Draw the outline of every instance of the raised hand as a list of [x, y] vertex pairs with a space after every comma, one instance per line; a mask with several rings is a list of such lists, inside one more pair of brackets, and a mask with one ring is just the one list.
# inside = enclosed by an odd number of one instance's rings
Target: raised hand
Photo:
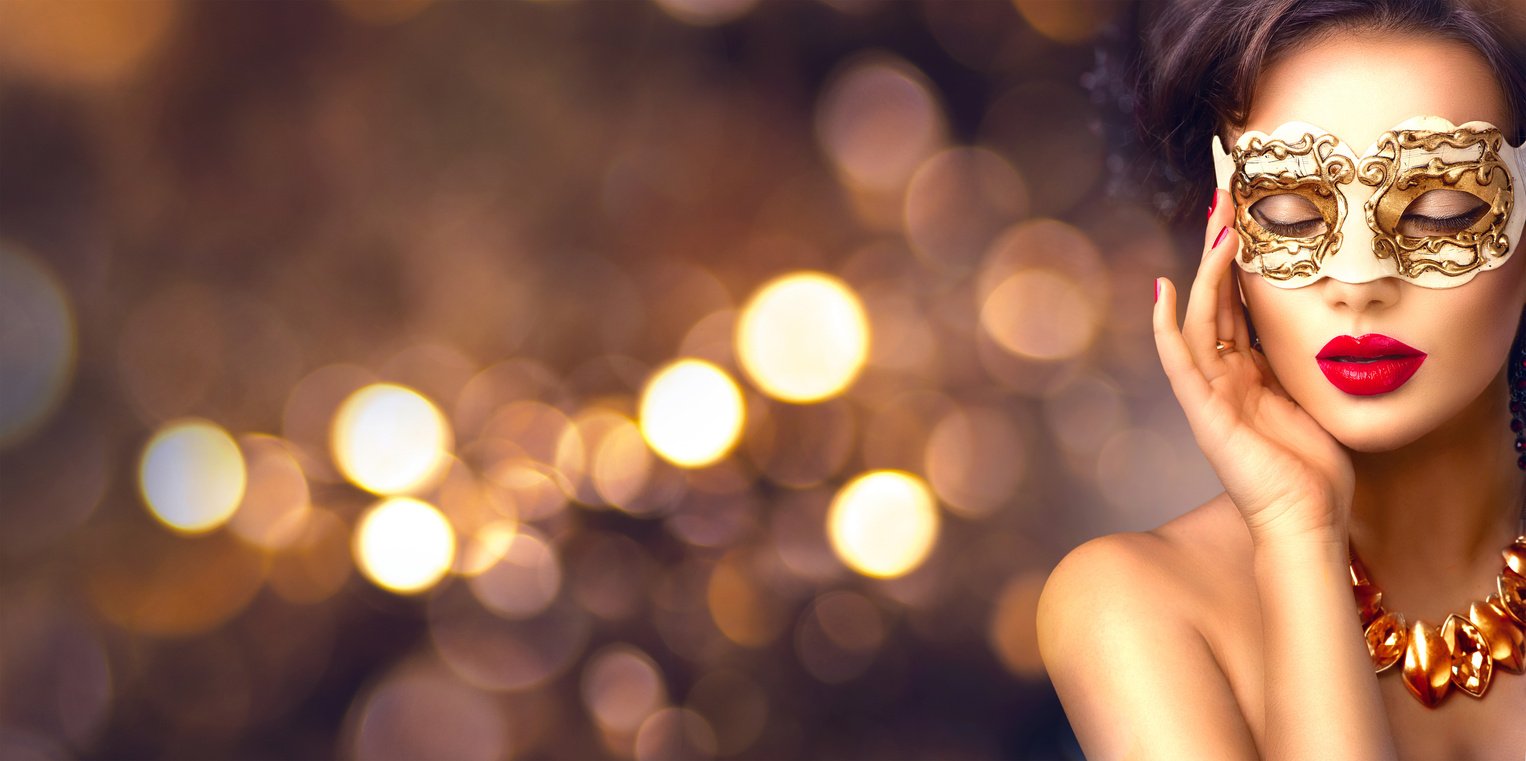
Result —
[[[1251, 348], [1232, 262], [1240, 243], [1233, 229], [1234, 205], [1226, 191], [1215, 190], [1215, 205], [1205, 233], [1204, 253], [1191, 289], [1183, 328], [1176, 326], [1176, 289], [1168, 278], [1157, 278], [1153, 323], [1156, 347], [1175, 395], [1185, 412], [1197, 442], [1244, 518], [1254, 540], [1309, 539], [1345, 543], [1354, 484], [1351, 460], [1343, 447], [1284, 391], [1263, 354]], [[1233, 342], [1222, 351], [1215, 347], [1224, 338]]]

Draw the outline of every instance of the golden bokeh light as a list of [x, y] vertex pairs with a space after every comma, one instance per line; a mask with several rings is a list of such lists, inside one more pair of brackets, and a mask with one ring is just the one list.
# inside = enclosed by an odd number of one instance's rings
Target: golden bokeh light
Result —
[[[608, 506], [608, 502], [600, 495], [595, 487], [597, 454], [607, 436], [622, 426], [634, 427], [639, 440], [639, 429], [623, 410], [633, 407], [634, 402], [623, 399], [610, 398], [586, 406], [571, 417], [571, 424], [563, 430], [563, 439], [576, 439], [583, 455], [578, 479], [571, 479], [573, 488], [569, 496], [584, 505], [594, 507]], [[573, 448], [564, 444], [558, 450], [569, 450]], [[640, 448], [646, 449], [643, 441]]]
[[549, 398], [559, 395], [559, 380], [553, 371], [543, 363], [528, 357], [514, 357], [493, 364], [481, 370], [467, 380], [457, 393], [451, 417], [456, 434], [465, 442], [481, 435], [483, 430], [504, 407], [515, 402]]
[[845, 590], [835, 590], [818, 596], [801, 616], [795, 630], [795, 650], [801, 665], [818, 681], [829, 684], [839, 684], [857, 677], [870, 668], [887, 633], [883, 615], [873, 602], [858, 593]]
[[501, 513], [510, 514], [522, 521], [542, 520], [562, 512], [567, 504], [567, 494], [572, 491], [572, 486], [566, 477], [554, 467], [521, 454], [519, 449], [510, 443], [504, 456], [490, 461], [483, 475], [484, 493], [490, 504], [497, 505]]
[[769, 518], [769, 529], [772, 547], [782, 566], [797, 578], [818, 582], [837, 582], [847, 577], [849, 570], [840, 559], [833, 547], [833, 542], [825, 528], [833, 494], [824, 487], [803, 491], [785, 491], [771, 508]]
[[958, 272], [974, 269], [995, 236], [1030, 212], [1030, 193], [1027, 181], [1005, 158], [984, 147], [955, 147], [939, 152], [922, 163], [911, 178], [904, 201], [904, 231], [915, 252], [929, 265]]
[[614, 643], [606, 646], [588, 658], [581, 677], [581, 693], [586, 709], [603, 730], [634, 734], [648, 717], [666, 704], [668, 697], [662, 674], [654, 661], [640, 649], [624, 643]]
[[1060, 220], [1044, 217], [1036, 217], [1004, 229], [986, 252], [975, 281], [976, 299], [983, 302], [999, 286], [1014, 274], [1034, 269], [1056, 272], [1085, 287], [1086, 294], [1100, 312], [1108, 297], [1114, 264], [1103, 259], [1098, 243], [1087, 232]]
[[215, 529], [230, 519], [244, 497], [247, 481], [245, 458], [231, 435], [215, 423], [197, 417], [169, 422], [157, 431], [144, 448], [138, 472], [140, 494], [154, 517], [180, 533], [201, 533]]
[[1001, 589], [988, 623], [987, 636], [991, 647], [1005, 667], [1015, 675], [1030, 679], [1039, 679], [1045, 677], [1045, 667], [1039, 653], [1037, 637], [1036, 618], [1039, 597], [1047, 575], [1028, 571], [1010, 579]]
[[16, 250], [12, 244], [0, 243], [0, 324], [5, 326], [0, 335], [0, 386], [0, 448], [6, 448], [20, 441], [45, 422], [57, 407], [70, 383], [76, 357], [75, 323], [66, 292], [51, 271], [41, 262]]
[[827, 530], [833, 548], [840, 559], [855, 571], [871, 577], [890, 578], [901, 576], [917, 568], [931, 551], [939, 531], [939, 517], [932, 491], [923, 480], [908, 472], [882, 469], [858, 476], [841, 489], [832, 501], [828, 515]]
[[[495, 412], [483, 427], [479, 435], [481, 441], [491, 453], [485, 461], [501, 463], [515, 461], [536, 466], [553, 480], [564, 498], [576, 497], [576, 483], [581, 479], [586, 457], [586, 447], [579, 429], [566, 413], [549, 404], [533, 400], [517, 400], [504, 405]], [[488, 469], [495, 469], [496, 465], [489, 464]]]
[[537, 616], [519, 619], [506, 618], [485, 607], [465, 585], [451, 585], [430, 596], [428, 603], [429, 632], [433, 645], [453, 672], [475, 686], [496, 691], [530, 691], [545, 685], [573, 666], [583, 654], [591, 632], [590, 617], [584, 610], [558, 600]]
[[594, 615], [611, 622], [628, 621], [643, 610], [646, 603], [646, 588], [656, 562], [646, 547], [625, 534], [613, 532], [589, 532], [567, 549], [568, 565], [568, 585], [571, 596], [581, 607]]
[[472, 547], [489, 526], [506, 524], [511, 530], [518, 522], [517, 504], [506, 498], [502, 491], [486, 483], [476, 471], [460, 459], [451, 456], [444, 476], [428, 496], [430, 503], [436, 506], [447, 518], [458, 536], [464, 539], [471, 536], [464, 551], [458, 554], [457, 571], [481, 558]]
[[1001, 409], [958, 409], [940, 420], [928, 440], [925, 458], [925, 469], [929, 482], [941, 500], [951, 511], [969, 518], [980, 518], [992, 514], [1011, 499], [1026, 471], [1027, 453], [1021, 433]]
[[375, 374], [357, 364], [327, 364], [307, 374], [292, 387], [283, 405], [281, 433], [283, 438], [292, 445], [305, 474], [312, 482], [328, 484], [344, 481], [331, 455], [331, 433], [333, 417], [344, 401], [357, 391], [375, 382]]
[[394, 592], [409, 594], [421, 592], [435, 585], [452, 567], [456, 548], [455, 534], [445, 516], [430, 504], [408, 497], [393, 497], [378, 502], [362, 516], [355, 530], [352, 550], [356, 563], [365, 575], [379, 586]]
[[[1044, 417], [1051, 435], [1062, 450], [1080, 462], [1094, 463], [1095, 458], [1110, 437], [1128, 424], [1128, 413], [1118, 383], [1099, 375], [1086, 375], [1072, 379], [1051, 389], [1044, 397]], [[1091, 466], [1077, 468], [1078, 472], [1091, 476], [1096, 474]]]
[[500, 561], [508, 551], [518, 533], [518, 522], [509, 520], [499, 520], [485, 524], [472, 534], [463, 551], [458, 554], [454, 572], [465, 577], [476, 577]]
[[133, 554], [113, 553], [108, 546], [96, 546], [83, 554], [85, 591], [94, 608], [104, 619], [128, 631], [163, 637], [186, 637], [204, 634], [227, 622], [250, 604], [262, 586], [266, 565], [263, 552], [219, 531], [191, 541], [156, 530], [122, 528], [98, 542], [134, 547]]
[[434, 402], [444, 411], [452, 409], [459, 403], [462, 390], [482, 369], [477, 361], [454, 346], [446, 343], [423, 342], [411, 344], [393, 354], [376, 366], [378, 374], [390, 382], [412, 389]]
[[504, 711], [494, 695], [463, 682], [435, 659], [422, 657], [403, 662], [356, 696], [346, 723], [350, 735], [344, 739], [350, 757], [358, 759], [412, 759], [435, 758], [465, 761], [495, 761], [511, 757], [512, 740]]
[[117, 83], [129, 76], [165, 40], [182, 5], [174, 0], [137, 0], [128, 4], [111, 0], [72, 0], [66, 4], [43, 0], [6, 0], [0, 3], [0, 67], [23, 71], [36, 78], [59, 84], [78, 86], [99, 86]]
[[[30, 707], [17, 718], [8, 719], [7, 739], [0, 739], [0, 757], [11, 759], [26, 757], [26, 732], [16, 732], [19, 727], [43, 725], [53, 730], [47, 734], [76, 748], [89, 746], [109, 714], [120, 684], [113, 684], [111, 663], [95, 627], [71, 611], [71, 605], [54, 594], [39, 594], [35, 587], [19, 594], [13, 586], [8, 591], [4, 614], [0, 619], [0, 673], [5, 674], [9, 695], [24, 696]], [[55, 755], [44, 753], [39, 757], [66, 757], [61, 751]], [[20, 743], [15, 740], [17, 734], [23, 735]]]
[[509, 540], [498, 560], [468, 580], [472, 592], [485, 607], [506, 618], [526, 618], [539, 614], [555, 599], [562, 586], [561, 562], [554, 549], [538, 531], [530, 526], [521, 524]]
[[331, 598], [345, 585], [353, 571], [353, 567], [349, 526], [333, 510], [314, 506], [307, 512], [302, 533], [289, 545], [276, 552], [270, 559], [269, 584], [280, 598], [297, 605], [312, 605]]
[[1024, 19], [1036, 30], [1050, 39], [1062, 43], [1080, 43], [1091, 39], [1126, 6], [1115, 0], [1065, 0], [1059, 3], [1052, 0], [1012, 0]]
[[716, 462], [730, 452], [740, 436], [744, 421], [744, 400], [736, 382], [721, 368], [703, 360], [683, 359], [671, 363], [656, 371], [643, 388], [640, 405], [639, 424], [643, 436], [650, 447], [666, 460], [682, 467], [697, 468]]
[[870, 340], [868, 315], [854, 290], [839, 278], [824, 273], [804, 271], [779, 276], [760, 287], [745, 306], [738, 322], [735, 343], [741, 366], [752, 381], [768, 396], [794, 403], [811, 403], [842, 393], [858, 376], [868, 357]]
[[847, 400], [838, 398], [811, 405], [784, 405], [755, 420], [756, 424], [750, 427], [746, 448], [751, 462], [771, 481], [794, 488], [807, 488], [823, 482], [835, 475], [844, 467], [852, 453], [857, 436], [853, 407]]
[[637, 424], [627, 418], [623, 418], [620, 422], [605, 432], [593, 452], [589, 473], [597, 494], [609, 505], [625, 508], [633, 505], [649, 481], [654, 463]]
[[865, 288], [861, 294], [871, 317], [871, 328], [874, 338], [868, 360], [873, 366], [910, 373], [932, 373], [938, 351], [934, 332], [921, 305], [908, 289], [893, 287], [887, 284], [876, 284]]
[[360, 487], [381, 495], [410, 493], [429, 486], [442, 471], [452, 444], [452, 435], [446, 419], [433, 403], [412, 389], [391, 383], [377, 383], [362, 388], [347, 398], [337, 411], [331, 428], [331, 443], [334, 460], [346, 477]]
[[983, 330], [1009, 352], [1034, 360], [1057, 360], [1070, 358], [1087, 349], [1095, 338], [1102, 321], [1081, 286], [1063, 274], [1052, 270], [1035, 268], [1014, 273], [994, 289], [981, 306], [980, 323]]
[[1069, 538], [1150, 528], [1221, 490], [1160, 374], [1141, 282], [1158, 275], [1184, 282], [1186, 223], [1164, 211], [1205, 191], [1146, 184], [1165, 175], [1134, 139], [1128, 53], [1146, 16], [1112, 9], [1145, 0], [805, 0], [447, 3], [431, 0], [198, 3], [188, 0], [0, 0], [0, 260], [0, 757], [333, 755], [348, 758], [560, 758], [1081, 757], [1045, 683], [1032, 641], [1034, 592]]
[[852, 60], [835, 73], [820, 97], [816, 115], [816, 137], [841, 177], [847, 183], [880, 192], [901, 191], [918, 165], [942, 145], [945, 129], [940, 108], [922, 73], [904, 59], [885, 53], [873, 53]]
[[708, 606], [716, 625], [727, 638], [744, 647], [761, 648], [772, 642], [787, 623], [785, 605], [760, 580], [757, 573], [749, 567], [747, 554], [733, 551], [716, 564], [709, 581], [707, 596]]
[[[757, 522], [762, 500], [755, 494], [746, 490], [724, 493], [713, 493], [692, 487], [665, 518], [665, 525], [671, 533], [693, 547], [729, 547], [749, 534]], [[715, 469], [726, 467], [725, 462]]]
[[716, 737], [708, 721], [698, 713], [685, 708], [668, 707], [656, 711], [644, 721], [638, 731], [635, 741], [635, 761], [664, 761], [669, 759], [688, 758], [709, 759], [716, 755]]
[[656, 5], [675, 19], [694, 26], [714, 26], [731, 22], [745, 15], [757, 4], [758, 0], [653, 0]]
[[242, 501], [230, 521], [230, 530], [247, 541], [267, 549], [279, 549], [290, 545], [302, 535], [310, 508], [310, 495], [308, 483], [290, 445], [278, 438], [262, 434], [249, 434], [240, 438], [240, 446], [247, 460], [248, 484]]
[[837, 645], [848, 650], [863, 651], [874, 650], [882, 644], [887, 634], [885, 622], [881, 610], [868, 598], [852, 591], [838, 590], [819, 596], [813, 604], [813, 611], [820, 623], [825, 634]]
[[705, 360], [724, 367], [736, 366], [736, 355], [734, 342], [735, 330], [739, 314], [735, 308], [725, 308], [711, 312], [693, 323], [688, 329], [679, 345], [678, 355]]

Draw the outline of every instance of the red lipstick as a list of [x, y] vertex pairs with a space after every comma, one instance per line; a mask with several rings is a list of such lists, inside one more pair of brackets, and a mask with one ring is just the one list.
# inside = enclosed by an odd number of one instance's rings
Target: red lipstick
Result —
[[1395, 339], [1379, 334], [1368, 334], [1358, 338], [1342, 335], [1334, 338], [1321, 349], [1316, 358], [1322, 372], [1331, 383], [1345, 393], [1358, 396], [1378, 395], [1396, 390], [1412, 377], [1428, 355]]

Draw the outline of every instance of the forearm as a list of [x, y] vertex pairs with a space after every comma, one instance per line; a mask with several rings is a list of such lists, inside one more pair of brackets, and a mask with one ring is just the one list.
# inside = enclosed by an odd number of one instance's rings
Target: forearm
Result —
[[1289, 759], [1392, 759], [1397, 757], [1375, 674], [1360, 629], [1350, 585], [1345, 543], [1339, 540], [1260, 541], [1255, 546], [1254, 571], [1260, 600], [1265, 660], [1266, 722], [1264, 758], [1278, 761]]

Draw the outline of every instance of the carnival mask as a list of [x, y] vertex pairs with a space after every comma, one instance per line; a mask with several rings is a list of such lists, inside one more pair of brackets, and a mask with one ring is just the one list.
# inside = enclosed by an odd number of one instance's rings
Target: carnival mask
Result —
[[1479, 120], [1456, 125], [1441, 117], [1421, 116], [1401, 122], [1360, 155], [1330, 132], [1303, 122], [1286, 122], [1271, 133], [1245, 132], [1228, 155], [1216, 136], [1212, 143], [1218, 186], [1229, 191], [1236, 204], [1235, 227], [1241, 238], [1239, 266], [1282, 288], [1302, 287], [1327, 276], [1349, 283], [1362, 283], [1391, 275], [1428, 288], [1450, 288], [1469, 282], [1477, 273], [1501, 266], [1520, 243], [1526, 220], [1526, 147], [1510, 147], [1496, 126]]

